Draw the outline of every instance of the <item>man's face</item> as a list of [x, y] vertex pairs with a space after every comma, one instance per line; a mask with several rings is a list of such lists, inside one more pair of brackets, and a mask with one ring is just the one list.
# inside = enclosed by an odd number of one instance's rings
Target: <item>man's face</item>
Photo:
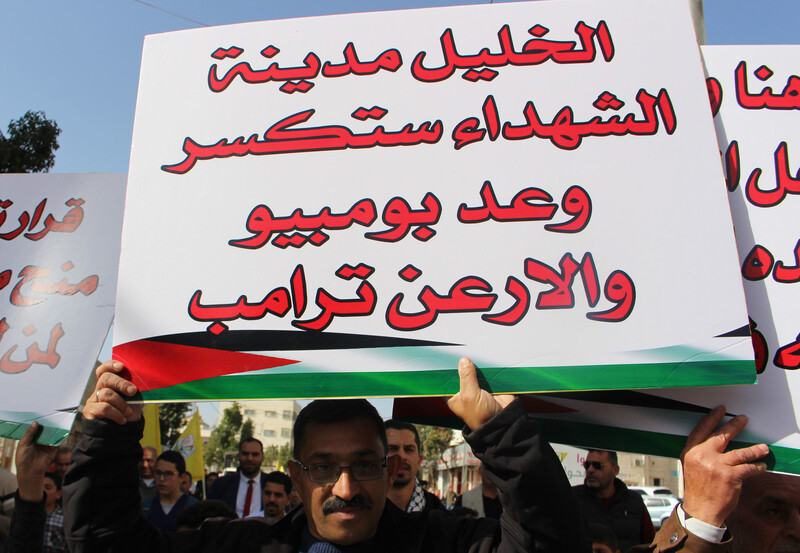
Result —
[[[597, 452], [593, 451], [588, 454], [586, 460], [587, 463], [593, 463], [586, 470], [586, 474], [584, 482], [587, 487], [597, 492], [601, 492], [613, 489], [614, 478], [619, 473], [619, 467], [610, 462], [608, 452]], [[601, 468], [595, 468], [595, 463], [601, 463]]]
[[[343, 470], [335, 483], [320, 483], [311, 481], [308, 472], [302, 469], [296, 461], [289, 464], [290, 474], [307, 512], [310, 533], [316, 538], [340, 545], [351, 545], [365, 541], [374, 535], [385, 505], [387, 489], [394, 477], [400, 460], [394, 457], [387, 469], [382, 470], [380, 477], [376, 480], [362, 481], [353, 480], [350, 469]], [[323, 463], [333, 463], [348, 467], [357, 462], [373, 462], [382, 463], [386, 454], [373, 421], [359, 418], [335, 424], [320, 424], [312, 422], [306, 427], [305, 436], [298, 460], [307, 466]]]
[[179, 488], [180, 480], [175, 464], [162, 459], [156, 462], [154, 472], [157, 490], [160, 496], [167, 497], [172, 497]]
[[64, 475], [68, 469], [71, 463], [71, 452], [61, 452], [56, 455], [55, 464], [56, 471], [63, 480]]
[[58, 489], [54, 481], [48, 477], [44, 477], [44, 490], [46, 497], [46, 508], [48, 512], [55, 508], [56, 501], [61, 498], [62, 491]]
[[733, 550], [737, 553], [800, 553], [800, 477], [774, 474], [762, 474], [745, 481], [737, 509], [728, 519], [727, 523], [733, 537]]
[[267, 482], [262, 492], [262, 505], [266, 516], [278, 519], [282, 518], [286, 507], [289, 501], [289, 498], [284, 486], [280, 484], [272, 482]]
[[240, 469], [245, 476], [252, 478], [258, 474], [263, 460], [263, 452], [259, 444], [255, 442], [248, 442], [241, 445], [238, 456]]
[[157, 456], [155, 450], [146, 447], [143, 451], [143, 457], [139, 464], [139, 468], [140, 476], [145, 479], [150, 479], [154, 478], [153, 470]]
[[185, 473], [180, 476], [180, 481], [179, 486], [182, 493], [188, 493], [191, 487], [192, 482], [190, 478], [189, 474]]
[[403, 488], [413, 483], [419, 469], [420, 464], [423, 458], [418, 449], [413, 432], [407, 430], [387, 429], [388, 449], [389, 456], [398, 455], [400, 459], [400, 467], [393, 484], [394, 488]]

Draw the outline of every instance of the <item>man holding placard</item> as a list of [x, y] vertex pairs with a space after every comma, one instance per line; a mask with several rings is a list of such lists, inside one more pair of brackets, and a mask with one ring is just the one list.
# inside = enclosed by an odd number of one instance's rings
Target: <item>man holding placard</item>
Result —
[[[368, 550], [387, 551], [475, 552], [480, 551], [590, 551], [579, 512], [557, 456], [539, 434], [538, 425], [512, 396], [493, 396], [479, 388], [476, 369], [467, 358], [459, 362], [460, 392], [449, 401], [449, 408], [470, 427], [464, 434], [500, 490], [505, 512], [501, 524], [488, 519], [463, 519], [443, 511], [407, 516], [387, 501], [387, 490], [398, 470], [399, 457], [387, 457], [388, 449], [383, 420], [365, 400], [315, 401], [301, 412], [295, 426], [295, 459], [289, 470], [303, 500], [303, 509], [296, 509], [272, 527], [255, 520], [205, 523], [198, 531], [164, 536], [137, 516], [135, 461], [140, 454], [141, 407], [129, 405], [124, 398], [137, 392], [135, 386], [118, 375], [124, 368], [120, 362], [105, 362], [98, 370], [98, 384], [84, 410], [86, 437], [74, 453], [75, 464], [66, 481], [66, 530], [74, 553], [128, 549], [147, 551], [281, 551], [288, 548], [301, 551], [340, 551], [342, 547], [361, 544]], [[115, 483], [131, 481], [130, 489], [106, 486], [112, 479]], [[113, 470], [104, 468], [112, 457], [117, 463]]]

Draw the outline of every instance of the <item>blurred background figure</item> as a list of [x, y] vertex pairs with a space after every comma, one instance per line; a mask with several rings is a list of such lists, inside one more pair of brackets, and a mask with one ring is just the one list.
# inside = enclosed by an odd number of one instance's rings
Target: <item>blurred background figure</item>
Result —
[[498, 490], [495, 486], [486, 476], [483, 466], [482, 464], [479, 470], [482, 483], [478, 486], [456, 498], [453, 508], [465, 507], [476, 512], [478, 517], [485, 517], [499, 520], [503, 511], [498, 494]]
[[63, 482], [64, 477], [71, 463], [72, 449], [66, 446], [59, 446], [56, 452], [54, 464], [55, 466], [55, 471]]
[[193, 488], [193, 481], [191, 472], [187, 470], [180, 475], [180, 479], [179, 488], [182, 493], [188, 494], [192, 494]]
[[64, 518], [64, 514], [61, 507], [62, 487], [62, 479], [57, 472], [45, 472], [44, 478], [45, 510], [47, 514], [45, 522], [45, 529], [43, 547], [43, 553], [68, 553], [68, 548], [63, 528]]
[[2, 551], [6, 540], [9, 535], [11, 519], [14, 508], [14, 498], [17, 487], [17, 480], [13, 473], [0, 466], [0, 551]]
[[155, 462], [158, 454], [155, 448], [150, 446], [143, 447], [143, 455], [138, 465], [140, 477], [140, 483], [139, 490], [142, 501], [153, 498], [156, 494], [154, 471]]

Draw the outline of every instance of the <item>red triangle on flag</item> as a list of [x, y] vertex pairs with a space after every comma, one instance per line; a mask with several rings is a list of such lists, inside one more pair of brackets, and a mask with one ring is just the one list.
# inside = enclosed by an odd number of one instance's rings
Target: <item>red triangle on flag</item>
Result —
[[138, 340], [113, 347], [112, 358], [124, 364], [130, 374], [130, 380], [141, 392], [214, 377], [278, 367], [299, 363], [299, 360], [294, 360], [240, 352], [165, 343], [146, 340]]

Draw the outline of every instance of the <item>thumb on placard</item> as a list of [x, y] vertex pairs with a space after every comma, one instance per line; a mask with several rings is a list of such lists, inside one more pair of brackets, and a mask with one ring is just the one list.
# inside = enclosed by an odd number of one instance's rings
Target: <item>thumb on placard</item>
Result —
[[477, 371], [475, 366], [469, 357], [464, 357], [459, 360], [458, 367], [459, 380], [460, 382], [459, 393], [468, 395], [478, 393], [480, 389], [477, 376]]

